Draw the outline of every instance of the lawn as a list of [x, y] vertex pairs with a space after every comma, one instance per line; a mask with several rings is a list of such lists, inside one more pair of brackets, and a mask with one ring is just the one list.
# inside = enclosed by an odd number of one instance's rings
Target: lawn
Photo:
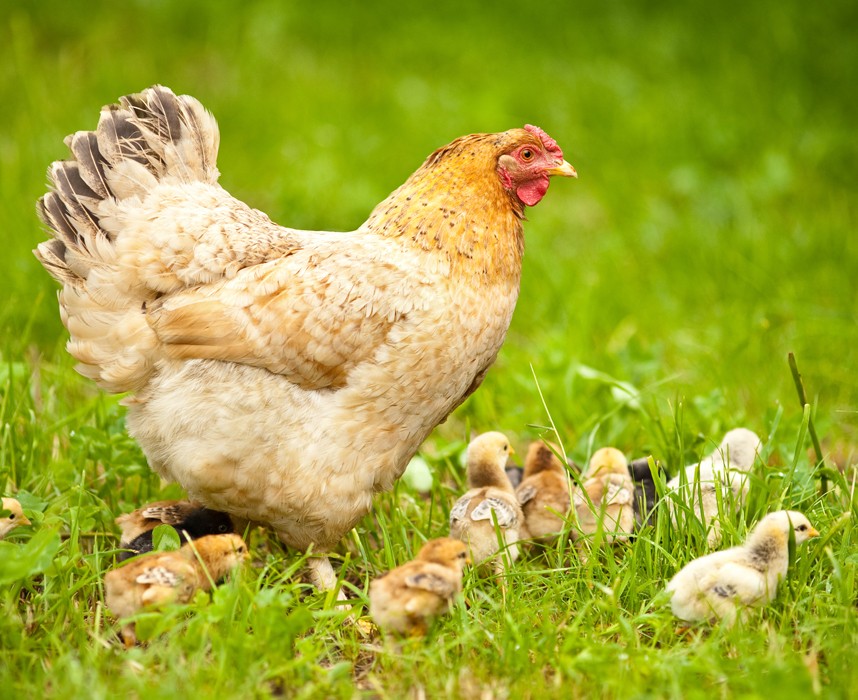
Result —
[[[416, 11], [397, 3], [316, 3], [5, 0], [0, 15], [0, 423], [0, 492], [20, 498], [35, 527], [15, 531], [0, 548], [0, 698], [321, 697], [858, 697], [858, 556], [854, 484], [858, 459], [858, 142], [855, 136], [858, 6], [845, 0], [810, 5], [796, 1], [497, 3], [481, 7], [441, 0]], [[426, 538], [446, 534], [447, 512], [465, 486], [461, 455], [471, 431], [503, 430], [522, 454], [531, 438], [551, 436], [580, 464], [599, 446], [614, 445], [632, 457], [652, 454], [673, 472], [713, 449], [728, 428], [747, 425], [765, 440], [746, 511], [726, 527], [724, 546], [740, 542], [760, 515], [783, 506], [804, 511], [824, 536], [800, 548], [778, 599], [735, 628], [700, 627], [681, 634], [661, 592], [674, 571], [706, 549], [699, 527], [670, 528], [666, 517], [625, 548], [582, 565], [565, 544], [524, 558], [510, 571], [503, 596], [497, 580], [467, 574], [464, 601], [423, 640], [393, 650], [302, 581], [303, 560], [258, 531], [250, 536], [254, 563], [211, 595], [140, 620], [147, 644], [125, 653], [103, 603], [102, 576], [114, 564], [116, 514], [182, 491], [158, 481], [124, 428], [124, 409], [73, 371], [55, 299], [56, 286], [29, 252], [44, 236], [34, 212], [49, 162], [65, 157], [64, 135], [95, 126], [100, 106], [157, 82], [198, 97], [220, 121], [222, 184], [232, 193], [292, 228], [353, 229], [436, 148], [463, 134], [537, 124], [559, 141], [580, 180], [554, 182], [543, 203], [528, 212], [522, 292], [505, 346], [483, 386], [438, 429], [420, 451], [434, 475], [428, 497], [401, 481], [343, 541], [335, 565], [360, 616], [370, 578], [412, 556]], [[786, 357], [792, 351], [803, 376], [809, 407], [800, 404]], [[811, 451], [810, 422], [821, 437], [823, 461]]]

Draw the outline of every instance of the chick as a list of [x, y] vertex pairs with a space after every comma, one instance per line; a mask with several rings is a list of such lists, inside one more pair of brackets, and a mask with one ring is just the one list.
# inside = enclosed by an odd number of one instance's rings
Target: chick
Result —
[[707, 542], [710, 548], [717, 547], [721, 540], [721, 523], [719, 518], [718, 501], [722, 501], [727, 512], [734, 514], [738, 512], [744, 503], [749, 489], [749, 473], [762, 446], [760, 439], [756, 434], [746, 428], [738, 428], [727, 432], [716, 450], [696, 464], [685, 467], [685, 485], [679, 474], [667, 483], [668, 493], [674, 495], [669, 502], [672, 519], [676, 523], [676, 506], [672, 498], [677, 498], [691, 507], [693, 513], [704, 525], [707, 530]]
[[[654, 525], [657, 512], [655, 506], [658, 500], [658, 495], [654, 477], [649, 465], [649, 458], [644, 457], [629, 462], [629, 472], [634, 483], [634, 509], [636, 525], [639, 528], [649, 524]], [[660, 463], [656, 461], [656, 471], [665, 478], [665, 469]]]
[[23, 513], [22, 507], [17, 499], [4, 497], [2, 500], [2, 508], [0, 508], [3, 512], [9, 513], [0, 518], [0, 540], [4, 539], [7, 534], [17, 527], [32, 524], [29, 520]]
[[[206, 536], [185, 545], [177, 551], [149, 553], [107, 573], [104, 580], [106, 605], [117, 618], [126, 618], [145, 608], [155, 608], [171, 603], [183, 603], [189, 601], [197, 589], [209, 590], [213, 584], [248, 557], [247, 547], [241, 537], [235, 534]], [[135, 624], [129, 623], [122, 627], [121, 635], [127, 647], [136, 644]]]
[[522, 483], [515, 491], [524, 515], [527, 537], [542, 542], [548, 542], [557, 537], [564, 527], [570, 506], [570, 492], [568, 476], [563, 464], [550, 445], [542, 441], [535, 441], [530, 444], [525, 461]]
[[120, 526], [121, 534], [120, 548], [132, 551], [121, 552], [118, 556], [119, 561], [123, 561], [137, 554], [149, 552], [153, 550], [153, 530], [160, 524], [172, 525], [184, 542], [186, 532], [188, 538], [194, 539], [213, 534], [225, 534], [234, 532], [233, 522], [228, 514], [207, 508], [196, 502], [171, 500], [151, 503], [130, 513], [116, 517], [116, 523]]
[[[477, 565], [491, 559], [493, 571], [501, 574], [505, 568], [504, 560], [507, 556], [510, 562], [515, 561], [519, 553], [517, 544], [524, 521], [523, 513], [505, 471], [506, 461], [512, 449], [506, 436], [498, 432], [488, 432], [477, 437], [470, 444], [467, 451], [467, 466], [469, 491], [456, 502], [450, 512], [450, 536], [468, 544], [471, 560]], [[495, 526], [495, 520], [505, 546], [505, 551], [499, 555], [499, 544]]]
[[586, 560], [583, 541], [593, 535], [601, 528], [604, 542], [609, 543], [626, 541], [633, 530], [635, 522], [633, 505], [634, 495], [634, 484], [630, 475], [626, 458], [619, 450], [611, 447], [604, 447], [595, 452], [582, 476], [582, 486], [574, 488], [572, 500], [577, 515], [578, 527], [573, 533], [582, 560]]
[[455, 597], [462, 591], [462, 579], [464, 566], [468, 563], [466, 546], [462, 541], [444, 537], [425, 542], [415, 559], [382, 575], [371, 583], [369, 588], [370, 614], [379, 627], [387, 632], [400, 634], [421, 635], [426, 633], [429, 623], [437, 616], [449, 610]]
[[674, 616], [687, 621], [698, 621], [721, 618], [730, 623], [735, 619], [740, 607], [766, 604], [775, 598], [779, 582], [786, 576], [788, 564], [788, 544], [790, 529], [794, 531], [796, 545], [820, 534], [803, 514], [796, 511], [781, 510], [771, 513], [763, 518], [752, 531], [744, 545], [713, 553], [694, 560], [681, 569], [667, 585], [667, 591], [672, 593], [671, 605]]

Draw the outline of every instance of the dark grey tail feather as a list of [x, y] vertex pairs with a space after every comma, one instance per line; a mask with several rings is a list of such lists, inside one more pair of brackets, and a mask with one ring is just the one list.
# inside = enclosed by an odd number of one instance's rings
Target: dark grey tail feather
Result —
[[53, 190], [39, 200], [37, 212], [54, 237], [54, 241], [41, 244], [34, 254], [57, 280], [66, 283], [78, 276], [67, 267], [66, 248], [71, 248], [78, 263], [90, 256], [98, 258], [97, 249], [111, 237], [100, 227], [97, 212], [100, 200], [114, 199], [118, 202], [130, 195], [142, 195], [161, 178], [171, 176], [185, 182], [198, 181], [214, 183], [217, 179], [216, 158], [219, 138], [214, 120], [195, 99], [187, 96], [177, 96], [165, 87], [155, 86], [138, 94], [121, 97], [120, 104], [103, 107], [96, 131], [79, 131], [64, 140], [74, 158], [53, 163], [48, 173]]

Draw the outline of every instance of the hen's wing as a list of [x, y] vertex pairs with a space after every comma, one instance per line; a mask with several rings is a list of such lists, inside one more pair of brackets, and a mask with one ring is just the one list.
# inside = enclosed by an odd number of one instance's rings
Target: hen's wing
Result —
[[257, 366], [285, 376], [302, 388], [342, 387], [350, 370], [375, 354], [396, 322], [416, 308], [424, 309], [429, 300], [429, 285], [413, 284], [420, 271], [405, 269], [406, 262], [379, 259], [379, 252], [354, 240], [345, 240], [346, 234], [319, 234], [318, 246], [303, 248], [284, 258], [238, 271], [234, 278], [173, 294], [146, 308], [147, 315], [168, 356], [178, 359], [215, 359]]

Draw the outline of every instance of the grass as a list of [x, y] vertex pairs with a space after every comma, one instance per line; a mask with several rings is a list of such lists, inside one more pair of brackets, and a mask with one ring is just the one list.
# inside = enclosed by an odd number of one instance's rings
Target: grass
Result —
[[[488, 9], [442, 0], [415, 12], [392, 2], [349, 7], [322, 0], [310, 6], [275, 3], [65, 2], [6, 1], [0, 21], [0, 266], [0, 491], [18, 494], [36, 527], [11, 535], [0, 551], [0, 697], [391, 697], [666, 697], [853, 696], [858, 695], [854, 470], [858, 421], [858, 261], [854, 66], [858, 60], [855, 3], [832, 1], [810, 11], [802, 2], [577, 3], [567, 8], [500, 2]], [[140, 621], [149, 645], [123, 653], [102, 602], [101, 576], [113, 564], [114, 516], [146, 501], [181, 493], [155, 479], [125, 429], [117, 398], [104, 396], [71, 370], [52, 285], [29, 252], [43, 235], [32, 211], [50, 161], [64, 156], [63, 136], [94, 125], [99, 106], [157, 81], [199, 97], [218, 117], [222, 134], [220, 166], [226, 188], [285, 224], [302, 228], [351, 229], [434, 148], [464, 133], [538, 123], [557, 139], [582, 177], [576, 183], [558, 182], [529, 216], [523, 290], [506, 345], [484, 385], [422, 448], [435, 480], [428, 501], [401, 482], [343, 542], [337, 566], [357, 606], [371, 577], [411, 556], [425, 538], [445, 533], [447, 511], [462, 487], [460, 453], [469, 430], [502, 429], [520, 448], [553, 423], [568, 454], [581, 462], [597, 447], [611, 443], [633, 456], [653, 454], [674, 470], [707, 452], [728, 428], [745, 424], [764, 436], [766, 465], [758, 464], [746, 513], [725, 529], [725, 545], [739, 541], [760, 514], [782, 506], [802, 509], [825, 536], [801, 548], [778, 600], [733, 630], [715, 626], [680, 635], [659, 591], [679, 566], [703, 551], [702, 536], [692, 525], [673, 531], [663, 521], [615, 556], [594, 557], [585, 568], [561, 546], [520, 561], [510, 572], [505, 601], [494, 581], [467, 576], [467, 600], [424, 641], [395, 652], [369, 639], [300, 580], [301, 559], [255, 532], [251, 542], [256, 563], [210, 596]], [[785, 358], [793, 351], [804, 377], [810, 408], [802, 412]], [[810, 415], [823, 442], [824, 464], [807, 454]], [[822, 497], [816, 488], [823, 469], [837, 489]]]

